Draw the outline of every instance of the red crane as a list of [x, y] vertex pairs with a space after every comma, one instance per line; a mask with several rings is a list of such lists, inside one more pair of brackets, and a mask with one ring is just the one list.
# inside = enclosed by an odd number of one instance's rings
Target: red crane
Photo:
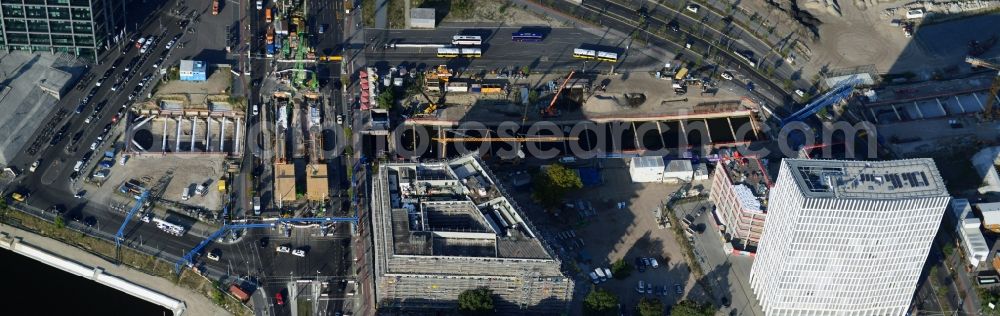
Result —
[[559, 88], [556, 92], [549, 106], [545, 109], [541, 113], [543, 117], [546, 116], [550, 117], [559, 115], [558, 111], [555, 107], [556, 102], [561, 94], [561, 92], [565, 87], [570, 79], [572, 78], [575, 73], [575, 69], [569, 73], [569, 74], [565, 80], [562, 83]]

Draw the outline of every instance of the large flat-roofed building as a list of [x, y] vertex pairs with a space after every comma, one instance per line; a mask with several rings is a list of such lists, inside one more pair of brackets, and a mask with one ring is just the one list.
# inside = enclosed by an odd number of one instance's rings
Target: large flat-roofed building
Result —
[[466, 156], [449, 161], [434, 163], [384, 163], [379, 166], [372, 189], [372, 217], [375, 266], [375, 297], [381, 312], [401, 311], [412, 312], [451, 311], [457, 309], [457, 298], [462, 291], [481, 287], [491, 288], [497, 297], [497, 314], [559, 314], [565, 312], [572, 293], [574, 281], [563, 275], [560, 269], [561, 263], [521, 211], [516, 203], [509, 198], [483, 163], [473, 156]]
[[776, 181], [769, 195], [769, 211], [750, 277], [750, 284], [766, 315], [904, 315], [909, 307], [922, 269], [950, 198], [932, 159], [916, 159], [885, 161], [849, 161], [784, 159]]
[[729, 240], [741, 246], [742, 250], [746, 250], [756, 246], [760, 240], [767, 212], [767, 197], [771, 184], [765, 164], [760, 160], [752, 157], [738, 156], [722, 158], [714, 169], [710, 194], [710, 199], [715, 206], [714, 214], [721, 224], [720, 229]]
[[35, 52], [39, 51], [70, 53], [95, 62], [98, 56], [115, 42], [121, 39], [125, 22], [125, 1], [119, 0], [0, 0], [0, 47], [8, 52], [17, 50]]

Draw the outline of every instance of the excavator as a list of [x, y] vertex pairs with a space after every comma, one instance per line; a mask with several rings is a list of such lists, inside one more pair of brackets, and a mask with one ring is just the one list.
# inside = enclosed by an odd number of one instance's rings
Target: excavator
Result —
[[964, 60], [973, 66], [992, 69], [998, 71], [997, 76], [994, 78], [985, 103], [983, 115], [984, 119], [988, 121], [993, 121], [1000, 118], [1000, 110], [996, 106], [997, 98], [1000, 91], [1000, 63], [983, 59], [972, 57], [968, 57]]

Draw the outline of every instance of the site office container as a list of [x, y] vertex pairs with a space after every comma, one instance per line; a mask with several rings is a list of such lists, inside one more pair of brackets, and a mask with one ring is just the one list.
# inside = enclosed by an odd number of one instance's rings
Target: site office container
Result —
[[239, 299], [241, 300], [239, 301], [245, 302], [249, 300], [250, 296], [239, 287], [235, 284], [232, 284], [229, 289], [229, 292]]

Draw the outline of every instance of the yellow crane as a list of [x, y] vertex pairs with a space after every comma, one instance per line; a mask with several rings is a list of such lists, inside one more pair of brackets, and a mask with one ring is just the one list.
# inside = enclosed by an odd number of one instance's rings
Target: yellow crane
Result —
[[995, 105], [998, 94], [1000, 91], [1000, 63], [988, 61], [983, 59], [972, 57], [967, 57], [965, 61], [974, 66], [992, 69], [998, 71], [997, 75], [994, 79], [988, 93], [987, 99], [984, 105], [984, 110], [983, 115], [985, 119], [991, 121], [1000, 118], [1000, 109], [997, 109]]

